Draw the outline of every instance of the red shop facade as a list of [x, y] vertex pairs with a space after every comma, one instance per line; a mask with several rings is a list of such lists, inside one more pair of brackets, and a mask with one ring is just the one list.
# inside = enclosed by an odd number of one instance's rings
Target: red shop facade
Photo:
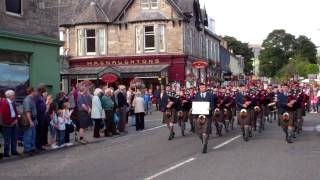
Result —
[[115, 86], [118, 84], [123, 84], [128, 85], [131, 80], [135, 78], [142, 79], [145, 83], [147, 88], [151, 88], [157, 85], [163, 85], [174, 82], [184, 86], [186, 83], [187, 70], [189, 73], [192, 68], [192, 64], [191, 60], [188, 60], [188, 56], [184, 55], [154, 55], [150, 56], [131, 56], [109, 57], [78, 58], [69, 59], [69, 68], [62, 71], [61, 74], [61, 79], [64, 86], [69, 86], [64, 88], [70, 90], [71, 87], [84, 80], [89, 80], [93, 82], [98, 86]]

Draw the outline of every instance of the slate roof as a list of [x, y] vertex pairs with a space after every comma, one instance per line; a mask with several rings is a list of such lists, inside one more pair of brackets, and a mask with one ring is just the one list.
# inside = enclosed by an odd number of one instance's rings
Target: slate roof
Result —
[[166, 20], [170, 19], [168, 18], [160, 11], [141, 11], [136, 18], [134, 18], [133, 22], [149, 21], [156, 20]]
[[[116, 22], [120, 16], [123, 11], [131, 5], [134, 0], [78, 0], [74, 6], [61, 7], [60, 12], [59, 22], [60, 26], [67, 25], [85, 24], [92, 23], [109, 23]], [[167, 0], [173, 7], [182, 18], [187, 18], [184, 14], [189, 14], [193, 12], [194, 3], [199, 3], [198, 0]], [[136, 17], [135, 21], [158, 20], [163, 20], [168, 19], [163, 13], [155, 11], [151, 12], [142, 12]]]

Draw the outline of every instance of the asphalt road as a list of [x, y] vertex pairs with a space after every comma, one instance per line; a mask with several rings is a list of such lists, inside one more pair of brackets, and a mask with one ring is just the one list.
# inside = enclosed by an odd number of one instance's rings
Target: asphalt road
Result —
[[59, 179], [67, 179], [73, 177], [79, 179], [89, 179], [87, 178], [114, 180], [156, 179], [173, 180], [179, 179], [184, 180], [298, 180], [320, 180], [320, 134], [315, 128], [320, 122], [319, 115], [313, 114], [308, 115], [305, 122], [305, 131], [299, 135], [293, 144], [286, 144], [283, 133], [276, 123], [268, 124], [266, 130], [261, 134], [255, 133], [254, 138], [248, 142], [244, 142], [240, 136], [240, 132], [238, 127], [233, 131], [220, 137], [212, 135], [209, 142], [208, 154], [202, 154], [200, 140], [194, 135], [188, 132], [185, 137], [181, 137], [179, 131], [176, 132], [176, 138], [172, 141], [168, 141], [168, 130], [161, 124], [160, 113], [151, 116], [147, 116], [146, 131], [136, 132], [131, 127], [128, 135], [113, 138], [103, 139], [94, 143], [53, 151], [28, 158], [17, 159], [10, 161], [0, 161], [0, 177], [27, 177], [36, 179], [37, 176], [54, 176]]

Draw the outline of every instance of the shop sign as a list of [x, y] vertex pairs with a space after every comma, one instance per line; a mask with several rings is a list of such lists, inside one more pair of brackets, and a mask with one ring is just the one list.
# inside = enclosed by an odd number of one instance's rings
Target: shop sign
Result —
[[197, 60], [192, 62], [192, 67], [198, 69], [203, 69], [207, 67], [208, 66], [208, 62], [207, 62], [203, 60]]
[[113, 83], [117, 81], [118, 80], [118, 76], [115, 74], [111, 73], [107, 73], [102, 76], [102, 81], [104, 81], [106, 83]]
[[[160, 64], [160, 60], [158, 59], [136, 59], [132, 60], [128, 59], [123, 59], [125, 60], [99, 60], [89, 61], [85, 62], [85, 65], [89, 67], [97, 67], [109, 65], [139, 65], [156, 64]], [[75, 65], [78, 63], [74, 63]], [[81, 64], [80, 62], [79, 64]]]

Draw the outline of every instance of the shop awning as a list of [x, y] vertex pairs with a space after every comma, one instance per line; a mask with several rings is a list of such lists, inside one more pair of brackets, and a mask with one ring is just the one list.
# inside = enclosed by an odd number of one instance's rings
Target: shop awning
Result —
[[118, 66], [112, 67], [122, 73], [146, 73], [157, 72], [161, 72], [169, 67], [169, 65], [135, 65], [131, 66]]
[[62, 76], [75, 75], [95, 75], [100, 76], [106, 73], [114, 73], [120, 76], [120, 74], [140, 73], [153, 73], [153, 72], [157, 73], [161, 72], [165, 70], [169, 67], [169, 63], [165, 65], [139, 65], [123, 66], [119, 66], [99, 67], [75, 67], [67, 69], [63, 69], [59, 72]]
[[74, 67], [72, 68], [66, 69], [62, 69], [60, 72], [60, 73], [62, 76], [75, 75], [95, 75], [99, 76], [106, 73], [114, 73], [118, 75], [120, 75], [120, 72], [112, 67]]

